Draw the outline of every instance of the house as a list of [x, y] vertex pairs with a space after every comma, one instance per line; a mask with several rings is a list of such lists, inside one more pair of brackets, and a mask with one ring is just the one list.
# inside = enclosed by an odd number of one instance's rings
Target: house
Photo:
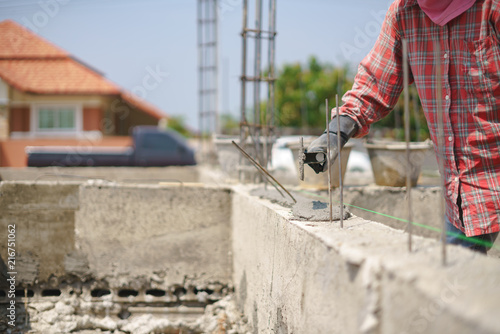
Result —
[[15, 22], [10, 20], [0, 21], [0, 166], [21, 167], [26, 166], [25, 147], [50, 145], [65, 146], [127, 146], [132, 140], [127, 136], [132, 127], [138, 125], [157, 125], [160, 120], [167, 117], [157, 108], [106, 79], [103, 74]]

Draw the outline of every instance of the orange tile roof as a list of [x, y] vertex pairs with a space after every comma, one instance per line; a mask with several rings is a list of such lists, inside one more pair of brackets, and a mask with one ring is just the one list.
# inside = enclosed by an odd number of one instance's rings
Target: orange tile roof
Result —
[[40, 37], [13, 21], [8, 20], [0, 22], [0, 78], [16, 89], [24, 92], [36, 94], [82, 94], [119, 95], [129, 104], [158, 119], [166, 117], [159, 109], [136, 96], [123, 90], [118, 86], [105, 78], [95, 70], [73, 59], [70, 54]]
[[120, 94], [120, 88], [97, 74], [69, 58], [64, 59], [52, 59], [0, 60], [0, 77], [18, 90], [29, 93], [42, 94]]
[[69, 53], [55, 46], [22, 26], [11, 20], [0, 21], [0, 59], [41, 58], [54, 58], [69, 57]]

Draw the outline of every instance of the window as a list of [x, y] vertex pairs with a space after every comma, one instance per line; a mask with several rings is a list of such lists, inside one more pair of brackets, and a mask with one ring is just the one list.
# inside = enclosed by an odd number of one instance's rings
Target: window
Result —
[[76, 108], [66, 107], [40, 107], [38, 110], [38, 124], [37, 128], [41, 131], [57, 131], [62, 130], [66, 131], [71, 130], [76, 130]]
[[31, 107], [30, 126], [30, 136], [42, 136], [40, 137], [55, 136], [71, 137], [81, 135], [83, 132], [83, 107], [81, 103], [33, 103]]
[[178, 144], [172, 139], [164, 135], [160, 134], [150, 134], [144, 137], [143, 147], [146, 149], [159, 150], [167, 152], [176, 152]]

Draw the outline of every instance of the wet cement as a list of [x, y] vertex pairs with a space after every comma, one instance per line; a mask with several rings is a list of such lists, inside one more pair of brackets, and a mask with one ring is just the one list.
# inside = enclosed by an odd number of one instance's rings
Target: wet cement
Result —
[[[251, 195], [266, 199], [272, 202], [291, 209], [293, 215], [293, 219], [305, 221], [330, 221], [330, 211], [328, 203], [325, 201], [320, 200], [316, 198], [310, 198], [303, 194], [295, 192], [291, 192], [297, 203], [294, 203], [292, 199], [284, 192], [284, 197], [273, 188], [269, 186], [267, 188], [261, 187], [255, 189], [250, 192]], [[336, 221], [340, 221], [340, 206], [334, 203], [332, 206], [332, 220]], [[347, 207], [344, 206], [343, 213], [343, 218], [348, 219], [351, 215]]]

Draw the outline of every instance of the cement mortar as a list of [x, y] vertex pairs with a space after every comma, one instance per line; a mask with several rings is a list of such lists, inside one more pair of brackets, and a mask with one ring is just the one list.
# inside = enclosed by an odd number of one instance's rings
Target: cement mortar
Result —
[[[267, 188], [261, 187], [254, 189], [250, 192], [251, 195], [266, 199], [272, 202], [292, 209], [293, 219], [305, 221], [330, 221], [330, 213], [329, 204], [326, 202], [304, 196], [296, 192], [292, 192], [292, 196], [296, 199], [296, 204], [291, 198], [291, 197], [281, 190], [286, 197], [284, 197], [275, 189], [268, 186]], [[340, 221], [340, 205], [332, 205], [332, 221]], [[347, 219], [351, 216], [349, 210], [344, 206], [343, 213], [343, 219]]]

